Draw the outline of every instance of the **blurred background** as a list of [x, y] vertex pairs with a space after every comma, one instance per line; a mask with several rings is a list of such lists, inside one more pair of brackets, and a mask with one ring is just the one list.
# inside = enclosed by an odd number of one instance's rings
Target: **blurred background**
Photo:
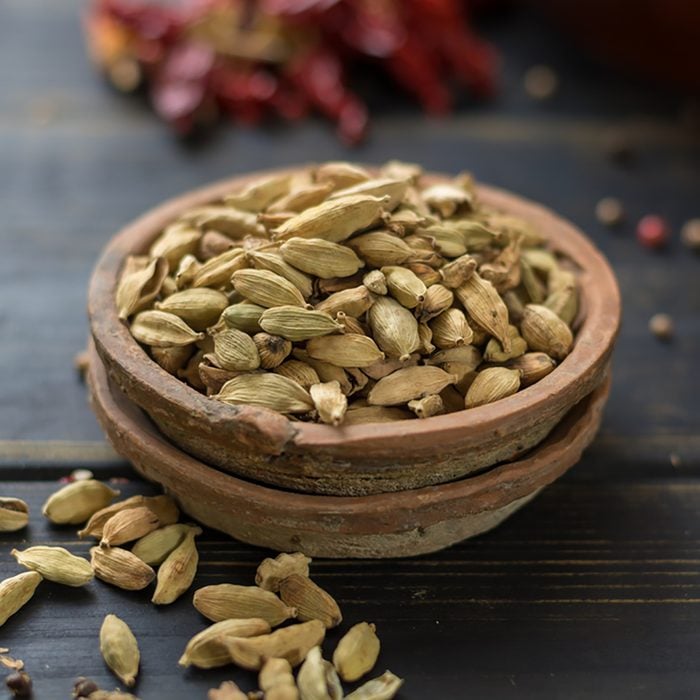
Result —
[[[195, 0], [179, 2], [2, 0], [0, 7], [0, 195], [2, 208], [0, 274], [3, 302], [0, 306], [0, 440], [103, 441], [71, 363], [86, 339], [85, 293], [91, 268], [106, 240], [133, 218], [164, 199], [204, 183], [245, 171], [303, 162], [339, 159], [378, 163], [396, 157], [449, 173], [470, 169], [479, 179], [542, 202], [579, 225], [611, 259], [624, 293], [624, 321], [615, 364], [614, 389], [600, 437], [585, 461], [566, 478], [592, 481], [604, 475], [687, 475], [700, 473], [700, 370], [700, 258], [697, 254], [700, 180], [700, 4], [678, 0], [606, 0], [508, 2], [463, 0]], [[649, 332], [649, 320], [656, 313], [671, 314], [673, 338], [664, 342]]]

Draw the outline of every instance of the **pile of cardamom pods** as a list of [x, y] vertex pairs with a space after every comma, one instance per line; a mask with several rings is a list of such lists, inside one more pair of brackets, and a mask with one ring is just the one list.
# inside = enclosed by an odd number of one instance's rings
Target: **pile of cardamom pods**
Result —
[[[233, 664], [258, 673], [259, 690], [246, 695], [231, 680], [208, 692], [210, 700], [391, 700], [404, 681], [388, 671], [344, 695], [341, 680], [353, 684], [374, 669], [381, 649], [375, 626], [364, 621], [351, 627], [339, 641], [330, 661], [323, 659], [321, 647], [327, 630], [342, 624], [342, 614], [336, 600], [310, 578], [310, 559], [301, 553], [285, 553], [263, 560], [256, 570], [255, 585], [215, 584], [194, 591], [193, 605], [202, 616], [214, 624], [197, 633], [187, 644], [178, 664], [207, 669]], [[156, 582], [151, 602], [163, 606], [174, 602], [191, 587], [200, 561], [194, 538], [203, 532], [198, 526], [179, 523], [179, 510], [169, 495], [149, 496], [138, 495], [113, 503], [119, 492], [92, 478], [81, 478], [54, 492], [43, 505], [42, 514], [56, 525], [83, 525], [78, 536], [97, 538], [100, 545], [92, 548], [90, 562], [61, 547], [40, 545], [10, 552], [27, 571], [0, 582], [0, 626], [29, 602], [43, 579], [76, 588], [88, 584], [95, 578], [125, 590], [141, 590]], [[108, 668], [129, 689], [136, 684], [140, 663], [139, 643], [126, 621], [108, 613], [99, 630], [99, 649]], [[0, 532], [19, 531], [29, 523], [29, 508], [22, 499], [4, 498], [0, 500]], [[129, 692], [101, 690], [90, 679], [78, 678], [72, 697], [93, 700], [138, 700]], [[295, 678], [292, 668], [300, 666]]]
[[215, 203], [190, 209], [163, 230], [146, 255], [128, 258], [115, 295], [120, 317], [129, 323], [131, 332], [162, 368], [188, 382], [195, 389], [225, 403], [264, 406], [290, 416], [337, 425], [421, 418], [483, 405], [508, 396], [546, 376], [570, 351], [573, 341], [571, 326], [578, 312], [577, 280], [572, 266], [549, 251], [543, 236], [531, 223], [482, 204], [469, 174], [442, 182], [426, 181], [419, 166], [391, 161], [374, 173], [352, 163], [332, 162], [290, 173], [259, 177]]

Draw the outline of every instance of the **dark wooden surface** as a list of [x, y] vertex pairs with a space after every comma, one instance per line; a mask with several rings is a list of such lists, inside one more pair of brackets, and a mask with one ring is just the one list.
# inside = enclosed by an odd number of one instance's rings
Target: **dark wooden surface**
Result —
[[[600, 436], [577, 468], [495, 532], [433, 556], [400, 562], [316, 562], [316, 579], [338, 597], [348, 621], [376, 620], [385, 646], [380, 663], [408, 679], [400, 698], [694, 698], [700, 694], [700, 371], [700, 261], [674, 240], [665, 253], [651, 254], [634, 244], [633, 221], [652, 210], [667, 216], [676, 230], [685, 219], [699, 215], [700, 138], [681, 116], [688, 112], [686, 99], [633, 82], [579, 57], [541, 21], [521, 13], [486, 23], [483, 30], [504, 52], [502, 92], [492, 105], [465, 105], [449, 120], [425, 120], [406, 99], [378, 92], [372, 137], [364, 147], [348, 154], [322, 121], [288, 128], [224, 129], [196, 149], [179, 146], [140, 104], [110, 93], [93, 74], [83, 55], [76, 0], [1, 0], [0, 5], [0, 459], [3, 494], [27, 498], [34, 512], [27, 542], [61, 542], [80, 553], [88, 550], [69, 530], [49, 529], [38, 515], [41, 501], [74, 466], [91, 466], [102, 476], [131, 476], [128, 468], [105, 446], [71, 362], [86, 337], [85, 292], [90, 269], [102, 246], [121, 225], [166, 197], [226, 175], [313, 159], [346, 158], [375, 162], [398, 156], [444, 172], [472, 169], [480, 179], [546, 203], [581, 226], [609, 256], [621, 283], [625, 318], [615, 357], [613, 390]], [[0, 629], [0, 644], [26, 661], [41, 698], [65, 698], [73, 676], [84, 673], [110, 684], [95, 643], [102, 615], [114, 610], [132, 623], [144, 650], [141, 698], [195, 698], [232, 672], [182, 672], [174, 665], [185, 640], [204, 624], [185, 598], [168, 610], [151, 609], [146, 596], [122, 593], [97, 583], [75, 592], [44, 583], [31, 605]], [[203, 539], [199, 583], [249, 582], [263, 553], [208, 532]], [[521, 73], [536, 62], [552, 63], [561, 74], [562, 90], [547, 104], [532, 103], [522, 92]], [[614, 234], [595, 221], [594, 202], [608, 194], [624, 200], [630, 223]], [[604, 158], [605, 143], [614, 131], [625, 133], [638, 151], [638, 164], [630, 170], [614, 166]], [[672, 312], [678, 328], [675, 342], [661, 345], [647, 333], [648, 317], [658, 311]], [[0, 555], [0, 576], [18, 571], [8, 552], [19, 536], [5, 534]], [[124, 491], [145, 488], [134, 481]], [[251, 688], [250, 676], [235, 676]]]

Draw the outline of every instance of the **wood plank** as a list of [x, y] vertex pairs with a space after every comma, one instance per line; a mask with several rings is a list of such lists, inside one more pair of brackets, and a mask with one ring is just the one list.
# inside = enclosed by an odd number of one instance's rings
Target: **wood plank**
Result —
[[[338, 599], [346, 618], [341, 628], [330, 632], [325, 649], [329, 655], [343, 630], [362, 619], [376, 622], [384, 646], [376, 671], [390, 668], [407, 679], [400, 698], [421, 700], [437, 692], [446, 697], [613, 697], [618, 698], [691, 697], [700, 680], [696, 660], [700, 627], [700, 481], [658, 482], [635, 485], [555, 485], [492, 533], [427, 557], [389, 561], [315, 561], [312, 576]], [[107, 688], [115, 685], [100, 659], [95, 640], [103, 615], [114, 610], [131, 624], [142, 645], [142, 672], [137, 691], [141, 697], [203, 698], [205, 689], [231, 677], [248, 690], [256, 684], [253, 675], [230, 668], [208, 671], [180, 670], [175, 663], [188, 637], [205, 625], [191, 605], [189, 593], [167, 609], [155, 609], [148, 601], [150, 592], [126, 593], [96, 581], [79, 590], [42, 582], [33, 601], [4, 625], [0, 642], [26, 663], [40, 697], [66, 697], [73, 677], [88, 674]], [[252, 584], [256, 565], [267, 553], [208, 530], [200, 540], [201, 561], [195, 586], [226, 582]], [[86, 557], [91, 543], [78, 540], [72, 528], [50, 527], [39, 515], [40, 505], [56, 482], [4, 482], [3, 494], [26, 498], [33, 514], [28, 532], [0, 534], [1, 550], [53, 542]], [[153, 489], [135, 481], [118, 484], [124, 496]], [[12, 575], [20, 569], [7, 555], [0, 558], [0, 577]]]

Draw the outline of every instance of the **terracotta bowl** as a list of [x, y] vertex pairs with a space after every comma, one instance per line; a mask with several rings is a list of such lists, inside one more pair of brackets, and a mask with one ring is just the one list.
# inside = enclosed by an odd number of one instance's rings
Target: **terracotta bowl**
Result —
[[400, 492], [358, 497], [344, 497], [301, 494], [252, 483], [208, 466], [175, 447], [155, 427], [145, 414], [109, 381], [106, 370], [93, 348], [90, 354], [88, 379], [93, 407], [115, 450], [131, 462], [141, 475], [162, 485], [179, 503], [184, 512], [203, 523], [245, 542], [279, 551], [302, 551], [313, 557], [374, 558], [404, 557], [432, 552], [494, 528], [577, 462], [597, 432], [610, 384], [606, 378], [595, 391], [577, 404], [530, 456], [453, 483]]
[[[112, 239], [95, 268], [89, 291], [89, 311], [92, 334], [97, 351], [112, 379], [130, 400], [145, 411], [165, 436], [187, 453], [222, 470], [257, 481], [304, 492], [335, 495], [358, 495], [406, 490], [451, 481], [517, 457], [539, 444], [573, 407], [598, 387], [606, 374], [620, 319], [620, 296], [613, 273], [600, 252], [578, 229], [543, 207], [506, 192], [482, 186], [478, 195], [490, 206], [522, 217], [536, 225], [550, 241], [553, 249], [562, 253], [577, 265], [580, 275], [582, 313], [572, 352], [549, 376], [511, 397], [486, 406], [422, 420], [338, 427], [292, 421], [267, 409], [249, 406], [232, 407], [205, 397], [159, 367], [134, 340], [116, 313], [115, 290], [120, 272], [127, 255], [144, 253], [162, 228], [186, 209], [212, 201], [261, 173], [220, 182], [169, 201], [129, 225]], [[425, 179], [437, 182], [442, 176], [432, 175]]]

